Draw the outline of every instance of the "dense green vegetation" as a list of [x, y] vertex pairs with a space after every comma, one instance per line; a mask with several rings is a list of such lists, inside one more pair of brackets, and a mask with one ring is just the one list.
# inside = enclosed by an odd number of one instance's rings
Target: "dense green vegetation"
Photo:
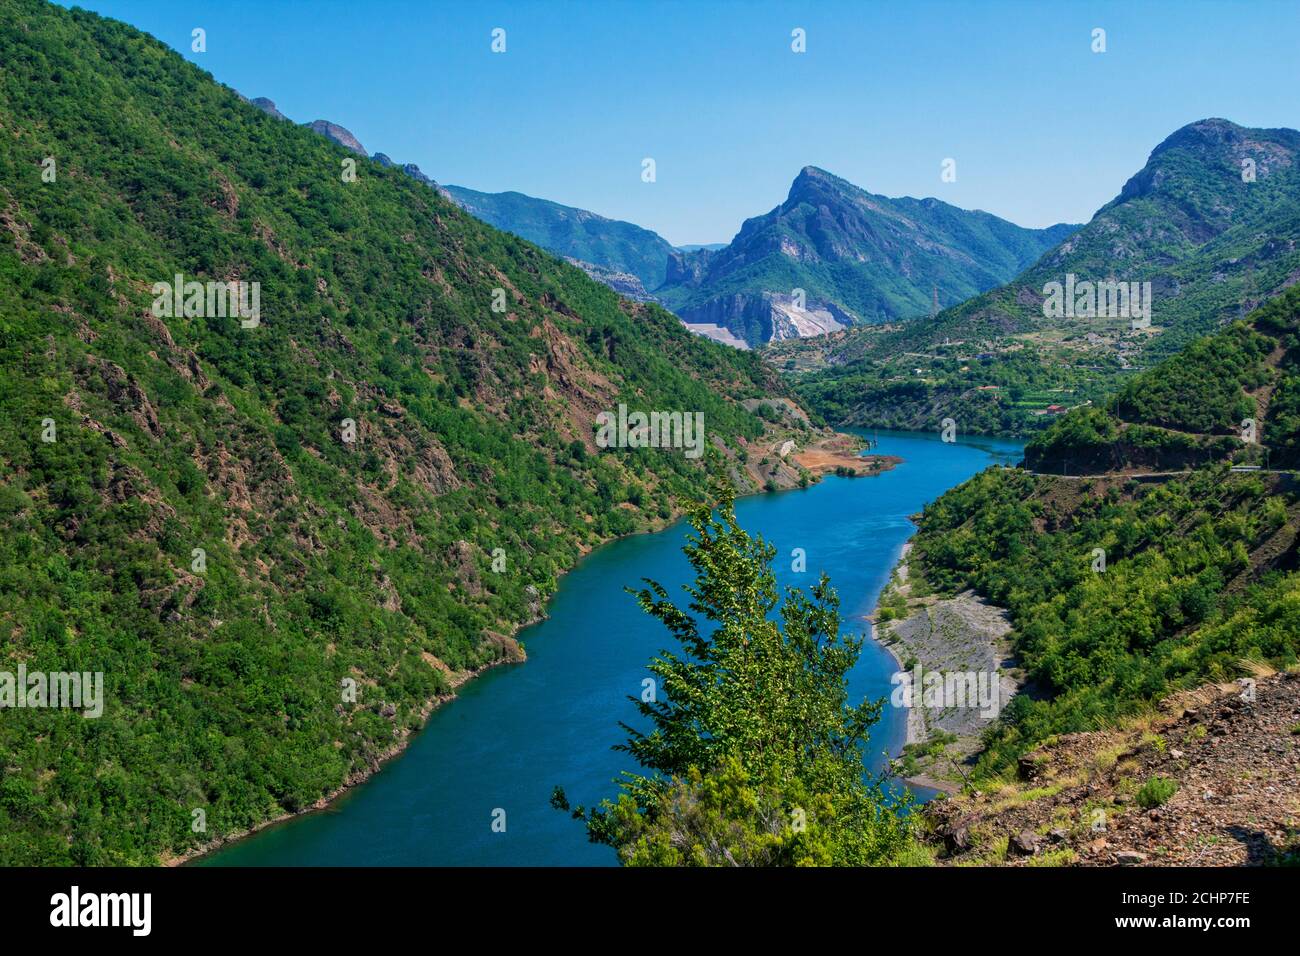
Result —
[[[1222, 332], [1201, 340], [1130, 382], [1104, 407], [1078, 408], [1027, 445], [1026, 464], [1038, 471], [1097, 474], [1068, 481], [1014, 470], [989, 471], [944, 495], [924, 512], [917, 541], [918, 562], [928, 583], [946, 594], [971, 588], [1012, 613], [1016, 649], [1032, 689], [1016, 697], [987, 739], [978, 770], [991, 774], [1007, 770], [1014, 758], [1050, 735], [1090, 729], [1141, 709], [1173, 690], [1237, 675], [1245, 658], [1292, 666], [1300, 655], [1300, 560], [1296, 549], [1297, 499], [1293, 475], [1230, 473], [1230, 464], [1246, 460], [1294, 468], [1298, 419], [1293, 410], [1300, 339], [1300, 289], [1292, 289]], [[1183, 471], [1183, 476], [1140, 483], [1114, 471]], [[1259, 442], [1242, 442], [1243, 419], [1256, 420]]]
[[[1078, 409], [1067, 414], [1026, 445], [1026, 464], [1034, 470], [1060, 472], [1106, 471], [1134, 467], [1172, 470], [1229, 458], [1287, 468], [1300, 464], [1297, 443], [1300, 426], [1295, 395], [1300, 391], [1300, 288], [1292, 288], [1221, 332], [1193, 343], [1184, 351], [1132, 380], [1101, 408]], [[1255, 422], [1254, 441], [1243, 440], [1248, 421]]]
[[[1297, 499], [1290, 481], [1277, 476], [1230, 475], [1223, 464], [1199, 469], [1185, 480], [1146, 484], [1098, 479], [1075, 481], [1032, 476], [1015, 469], [992, 469], [944, 495], [924, 511], [915, 548], [927, 582], [945, 594], [970, 588], [1011, 612], [1016, 653], [1030, 680], [1030, 691], [1013, 697], [1000, 722], [987, 736], [977, 771], [991, 775], [1011, 769], [1015, 757], [1052, 734], [1095, 729], [1116, 718], [1140, 711], [1173, 690], [1238, 676], [1243, 658], [1290, 666], [1300, 659], [1300, 574], [1294, 573]], [[1104, 570], [1097, 570], [1097, 548], [1104, 552]]]
[[[1065, 471], [1077, 477], [1067, 480], [1010, 469], [991, 470], [947, 493], [925, 510], [915, 546], [926, 583], [946, 594], [970, 588], [1011, 612], [1016, 652], [1029, 678], [1029, 692], [1016, 696], [986, 739], [978, 770], [990, 774], [1007, 771], [1015, 757], [1052, 734], [1093, 729], [1148, 706], [1173, 690], [1236, 676], [1247, 659], [1289, 667], [1300, 658], [1300, 565], [1296, 487], [1293, 474], [1231, 473], [1230, 464], [1244, 459], [1294, 467], [1298, 419], [1292, 409], [1300, 350], [1300, 289], [1293, 289], [1232, 326], [1138, 376], [1104, 407], [1071, 411], [1026, 447], [1026, 463], [1038, 470]], [[1113, 473], [1122, 470], [1189, 469], [1180, 477], [1142, 482]], [[1243, 444], [1239, 432], [1243, 418], [1256, 419], [1262, 444]]]
[[1228, 437], [1206, 437], [1158, 427], [1120, 423], [1105, 409], [1087, 407], [1070, 412], [1044, 432], [1034, 437], [1026, 447], [1026, 465], [1036, 471], [1072, 475], [1130, 469], [1145, 471], [1175, 471], [1247, 454], [1240, 440]]
[[1158, 372], [1139, 376], [1118, 392], [1110, 405], [1117, 417], [1125, 421], [1160, 426], [1186, 432], [1212, 434], [1240, 434], [1242, 419], [1255, 416], [1255, 404], [1244, 392], [1259, 388], [1268, 382], [1268, 371], [1263, 363], [1272, 350], [1273, 342], [1267, 337], [1251, 330], [1243, 323], [1236, 323], [1224, 333], [1194, 342], [1187, 350], [1161, 365]]
[[[841, 636], [838, 597], [824, 575], [808, 594], [791, 587], [780, 600], [771, 566], [776, 549], [739, 528], [734, 515], [732, 491], [719, 488], [716, 514], [705, 504], [690, 512], [691, 533], [684, 550], [696, 574], [686, 609], [675, 604], [662, 586], [650, 580], [637, 594], [642, 609], [664, 624], [679, 646], [662, 652], [649, 665], [656, 682], [653, 699], [633, 699], [648, 727], [644, 732], [623, 724], [629, 735], [625, 747], [646, 772], [626, 775], [616, 800], [571, 811], [586, 823], [591, 840], [615, 847], [625, 865], [684, 866], [769, 865], [876, 865], [917, 858], [905, 802], [892, 802], [862, 765], [868, 732], [878, 719], [883, 702], [848, 704], [847, 675], [857, 659], [863, 638]], [[570, 810], [561, 790], [553, 801], [559, 809]]]
[[[103, 671], [105, 715], [92, 721], [65, 710], [0, 710], [0, 863], [147, 864], [308, 805], [373, 766], [416, 726], [455, 673], [515, 657], [512, 629], [539, 614], [544, 598], [583, 550], [608, 537], [658, 525], [704, 489], [703, 468], [672, 450], [598, 450], [592, 437], [596, 412], [617, 407], [703, 411], [709, 437], [733, 454], [764, 428], [738, 401], [780, 390], [757, 358], [690, 336], [662, 309], [633, 306], [533, 245], [484, 225], [403, 172], [358, 157], [355, 182], [341, 175], [349, 153], [312, 132], [266, 115], [151, 38], [114, 21], [33, 0], [1, 0], [0, 18], [0, 670]], [[152, 285], [179, 274], [203, 281], [239, 278], [260, 284], [260, 325], [245, 329], [235, 317], [154, 317]], [[504, 290], [506, 311], [493, 311], [494, 289]]]
[[1073, 407], [1103, 398], [1106, 383], [1118, 376], [1086, 375], [1051, 357], [1028, 351], [1005, 355], [971, 355], [969, 348], [938, 348], [917, 367], [917, 357], [906, 354], [878, 362], [860, 363], [850, 370], [831, 369], [792, 378], [792, 386], [802, 399], [828, 421], [855, 426], [912, 430], [937, 430], [944, 418], [952, 418], [963, 433], [1020, 436], [1037, 433], [1049, 424], [1056, 413], [1051, 406]]

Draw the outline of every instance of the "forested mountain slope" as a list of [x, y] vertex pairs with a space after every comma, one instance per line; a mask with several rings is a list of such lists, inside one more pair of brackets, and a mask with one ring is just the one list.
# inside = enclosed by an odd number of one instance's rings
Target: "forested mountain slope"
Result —
[[[5, 709], [0, 720], [0, 863], [149, 863], [306, 806], [371, 768], [421, 722], [431, 704], [473, 669], [520, 656], [512, 630], [537, 616], [558, 575], [598, 541], [662, 523], [703, 486], [704, 462], [676, 449], [598, 449], [594, 416], [616, 407], [702, 413], [709, 440], [744, 485], [798, 480], [790, 468], [759, 477], [744, 450], [770, 427], [739, 403], [781, 392], [756, 358], [691, 336], [660, 308], [633, 305], [531, 244], [483, 225], [416, 180], [261, 111], [153, 39], [120, 23], [35, 0], [1, 0], [0, 22], [0, 670], [104, 672], [104, 713], [96, 720], [66, 709]], [[258, 307], [247, 316], [217, 314], [203, 297], [171, 314], [155, 305], [178, 274], [183, 281], [256, 283]]]
[[609, 219], [591, 212], [515, 192], [487, 193], [453, 185], [440, 187], [462, 208], [491, 225], [518, 235], [555, 253], [606, 269], [636, 276], [645, 292], [652, 292], [663, 284], [673, 247], [658, 234], [628, 222]]
[[[663, 284], [674, 248], [656, 233], [625, 221], [612, 220], [592, 212], [515, 192], [488, 193], [453, 185], [439, 185], [412, 163], [399, 164], [380, 151], [370, 157], [384, 166], [395, 166], [418, 181], [436, 190], [481, 221], [534, 243], [571, 262], [602, 283], [634, 301], [656, 301], [648, 291]], [[318, 120], [305, 125], [314, 132], [361, 156], [368, 155], [365, 149], [349, 130], [333, 122]], [[249, 101], [272, 117], [287, 120], [270, 99], [259, 97]]]
[[1216, 335], [1198, 340], [1181, 353], [1130, 380], [1101, 407], [1080, 408], [1067, 414], [1027, 445], [1026, 464], [1035, 470], [1075, 474], [1127, 470], [1173, 470], [1213, 461], [1232, 460], [1243, 463], [1295, 469], [1300, 463], [1300, 289], [1295, 287]]
[[[1019, 756], [1059, 734], [1098, 731], [1145, 713], [1171, 693], [1300, 664], [1300, 496], [1294, 472], [1231, 472], [1231, 461], [1242, 455], [1262, 460], [1262, 448], [1231, 434], [1233, 421], [1253, 413], [1272, 458], [1295, 467], [1294, 450], [1300, 422], [1292, 407], [1299, 374], [1300, 290], [1292, 290], [1216, 336], [1203, 340], [1136, 379], [1106, 408], [1072, 413], [1027, 447], [1027, 464], [1037, 469], [1067, 462], [1070, 477], [1036, 474], [1020, 469], [992, 469], [938, 498], [921, 516], [911, 566], [917, 577], [939, 594], [953, 595], [967, 589], [1010, 612], [1013, 654], [1028, 683], [985, 736], [974, 776], [989, 779], [1014, 775]], [[1085, 462], [1095, 473], [1079, 476]]]

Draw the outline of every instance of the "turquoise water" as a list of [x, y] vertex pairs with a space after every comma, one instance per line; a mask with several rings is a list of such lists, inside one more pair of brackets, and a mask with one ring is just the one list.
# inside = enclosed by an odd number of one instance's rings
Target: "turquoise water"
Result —
[[[520, 633], [530, 659], [524, 664], [496, 668], [464, 686], [458, 698], [437, 710], [401, 757], [327, 809], [274, 826], [201, 861], [201, 865], [613, 865], [613, 851], [587, 842], [582, 825], [548, 806], [553, 787], [564, 786], [572, 802], [590, 804], [616, 792], [612, 779], [633, 763], [610, 748], [623, 739], [617, 721], [637, 718], [629, 695], [639, 696], [648, 660], [670, 640], [658, 624], [641, 612], [623, 588], [653, 577], [678, 596], [690, 570], [681, 550], [686, 528], [680, 523], [660, 533], [621, 539], [597, 550], [564, 578], [548, 609], [548, 619]], [[840, 594], [843, 628], [861, 631], [913, 527], [907, 518], [946, 490], [992, 464], [1018, 461], [1021, 445], [989, 438], [947, 445], [931, 434], [878, 432], [879, 453], [901, 456], [905, 463], [878, 476], [854, 479], [829, 477], [811, 488], [745, 498], [736, 505], [741, 525], [776, 546], [778, 584], [809, 586], [824, 569]], [[895, 665], [886, 650], [868, 640], [849, 682], [853, 699], [888, 697]], [[874, 768], [901, 749], [905, 734], [905, 712], [887, 707], [868, 747]], [[791, 549], [806, 551], [807, 571], [791, 571]], [[492, 829], [499, 810], [505, 812], [505, 832]]]

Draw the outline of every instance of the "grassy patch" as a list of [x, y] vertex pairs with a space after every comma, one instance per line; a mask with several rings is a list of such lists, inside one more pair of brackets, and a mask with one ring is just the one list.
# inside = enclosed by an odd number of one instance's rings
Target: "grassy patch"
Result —
[[1176, 781], [1165, 777], [1155, 776], [1148, 780], [1139, 790], [1136, 798], [1139, 805], [1145, 809], [1150, 809], [1161, 806], [1169, 800], [1178, 791], [1178, 785]]

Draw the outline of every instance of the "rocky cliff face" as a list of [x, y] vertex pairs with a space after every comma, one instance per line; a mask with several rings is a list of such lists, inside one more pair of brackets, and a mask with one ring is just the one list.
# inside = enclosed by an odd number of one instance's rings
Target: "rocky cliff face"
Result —
[[700, 306], [679, 313], [688, 326], [699, 325], [719, 326], [728, 329], [746, 343], [767, 342], [820, 335], [842, 329], [855, 321], [854, 317], [830, 301], [822, 300], [801, 305], [792, 296], [779, 293], [737, 293], [712, 299]]
[[656, 302], [655, 297], [646, 291], [639, 278], [633, 274], [603, 267], [598, 265], [570, 257], [563, 257], [571, 264], [581, 269], [594, 279], [607, 286], [625, 298], [639, 302]]
[[364, 156], [368, 155], [365, 149], [352, 133], [345, 128], [334, 123], [324, 120], [316, 120], [307, 125], [309, 129], [321, 135], [354, 153]]
[[258, 97], [248, 101], [253, 105], [264, 112], [278, 119], [287, 120], [288, 118], [278, 110], [275, 103], [267, 97]]
[[707, 273], [709, 262], [718, 250], [702, 249], [691, 250], [672, 250], [667, 261], [664, 284], [668, 286], [691, 288], [698, 287]]
[[418, 165], [409, 163], [405, 164], [398, 164], [385, 154], [377, 152], [370, 158], [384, 166], [398, 168], [407, 175], [419, 182], [436, 189], [438, 188], [434, 180], [422, 173]]

